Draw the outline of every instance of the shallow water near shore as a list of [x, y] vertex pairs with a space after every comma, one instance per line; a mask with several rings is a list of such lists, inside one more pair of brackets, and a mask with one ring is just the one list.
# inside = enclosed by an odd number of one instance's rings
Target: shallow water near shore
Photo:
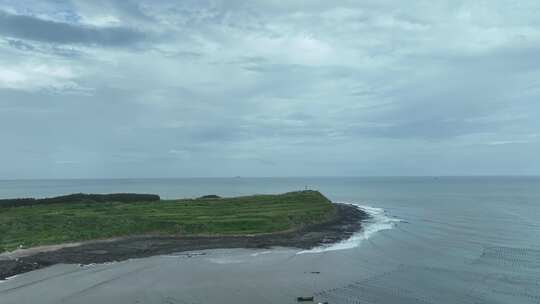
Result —
[[207, 193], [230, 196], [257, 193], [277, 193], [301, 189], [306, 186], [320, 191], [334, 201], [355, 204], [373, 214], [372, 221], [350, 240], [328, 247], [304, 251], [286, 248], [252, 250], [242, 249], [210, 250], [201, 255], [174, 254], [101, 265], [59, 265], [24, 274], [0, 283], [0, 303], [296, 303], [297, 296], [314, 296], [316, 302], [343, 303], [540, 303], [540, 177], [458, 178], [397, 178], [284, 178], [252, 179], [242, 178], [218, 179], [87, 180], [67, 181], [0, 181], [0, 197], [49, 196], [77, 192], [140, 192], [157, 193], [167, 198], [200, 196]]

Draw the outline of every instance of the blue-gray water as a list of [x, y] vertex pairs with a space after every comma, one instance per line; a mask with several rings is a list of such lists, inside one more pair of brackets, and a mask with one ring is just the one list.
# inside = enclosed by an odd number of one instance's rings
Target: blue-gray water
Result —
[[375, 229], [373, 234], [357, 236], [355, 246], [343, 246], [348, 249], [299, 254], [298, 250], [287, 249], [261, 250], [214, 250], [205, 256], [190, 258], [180, 255], [163, 256], [81, 268], [73, 265], [60, 265], [19, 276], [0, 284], [0, 303], [93, 303], [100, 302], [133, 303], [294, 303], [296, 296], [315, 294], [317, 300], [333, 303], [540, 303], [540, 177], [478, 177], [396, 178], [270, 178], [101, 180], [0, 181], [0, 198], [12, 197], [49, 196], [78, 192], [98, 193], [121, 192], [138, 192], [157, 193], [167, 198], [192, 197], [205, 194], [236, 195], [259, 193], [275, 193], [308, 188], [319, 190], [333, 200], [384, 209], [387, 219], [396, 219], [385, 230]]

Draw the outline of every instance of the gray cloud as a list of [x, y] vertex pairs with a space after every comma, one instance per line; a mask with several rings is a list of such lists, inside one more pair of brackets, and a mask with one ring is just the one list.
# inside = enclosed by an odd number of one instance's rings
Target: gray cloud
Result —
[[145, 34], [139, 31], [130, 28], [122, 27], [93, 27], [46, 20], [30, 16], [10, 14], [6, 12], [0, 11], [0, 34], [7, 36], [18, 38], [52, 43], [67, 44], [91, 44], [107, 46], [125, 46], [132, 45], [145, 39]]
[[535, 114], [540, 112], [540, 68], [539, 64], [540, 24], [535, 13], [540, 7], [536, 1], [522, 1], [518, 7], [503, 2], [477, 3], [448, 1], [403, 4], [397, 1], [269, 1], [166, 1], [132, 0], [68, 1], [0, 0], [0, 134], [5, 148], [0, 149], [0, 178], [37, 177], [115, 177], [297, 175], [539, 174], [540, 123]]
[[30, 44], [20, 40], [9, 39], [7, 40], [9, 45], [19, 50], [24, 51], [31, 51], [35, 49], [35, 47]]

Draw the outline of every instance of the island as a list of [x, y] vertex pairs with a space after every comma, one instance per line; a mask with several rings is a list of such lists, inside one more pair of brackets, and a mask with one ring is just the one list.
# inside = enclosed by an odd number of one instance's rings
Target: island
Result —
[[80, 264], [103, 263], [177, 252], [223, 248], [267, 248], [279, 246], [307, 249], [344, 240], [361, 229], [361, 221], [369, 217], [366, 213], [352, 205], [333, 203], [318, 191], [306, 190], [273, 195], [256, 195], [226, 198], [210, 195], [192, 199], [163, 200], [158, 195], [121, 193], [117, 194], [77, 194], [41, 199], [0, 199], [0, 280], [22, 273], [60, 263]]

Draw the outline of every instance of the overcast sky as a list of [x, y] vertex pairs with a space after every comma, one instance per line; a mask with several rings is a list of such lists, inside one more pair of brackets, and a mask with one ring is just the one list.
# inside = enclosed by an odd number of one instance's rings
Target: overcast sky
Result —
[[503, 175], [540, 174], [540, 1], [526, 1], [326, 1], [201, 1], [142, 1], [134, 0], [52, 1], [0, 0], [0, 178], [188, 177], [193, 176], [337, 176], [366, 175]]

